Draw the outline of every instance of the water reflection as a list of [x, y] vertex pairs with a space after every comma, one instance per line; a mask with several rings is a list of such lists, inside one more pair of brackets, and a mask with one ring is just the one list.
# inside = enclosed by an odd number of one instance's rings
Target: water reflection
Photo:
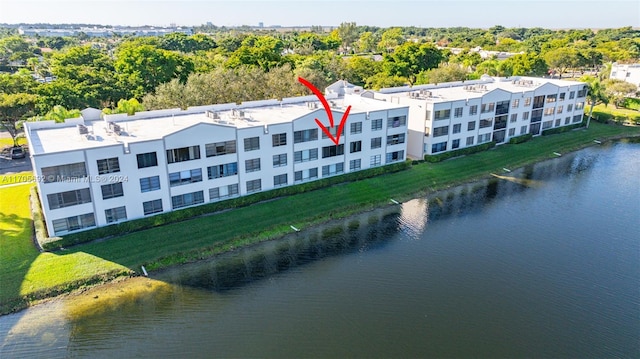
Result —
[[219, 256], [213, 259], [197, 262], [166, 270], [153, 275], [154, 278], [174, 284], [221, 292], [236, 288], [303, 265], [328, 257], [369, 250], [385, 244], [398, 230], [398, 219], [401, 210], [397, 205], [336, 221], [290, 235], [278, 240], [266, 242]]

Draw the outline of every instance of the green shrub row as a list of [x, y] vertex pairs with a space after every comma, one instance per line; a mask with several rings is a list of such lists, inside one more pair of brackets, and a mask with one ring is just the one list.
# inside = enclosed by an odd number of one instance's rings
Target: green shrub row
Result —
[[615, 114], [616, 113], [605, 112], [594, 110], [592, 120], [602, 123], [612, 123], [610, 122], [621, 124], [627, 123], [631, 123], [636, 125], [640, 125], [640, 111], [637, 115], [635, 114], [628, 115], [619, 113]]
[[638, 98], [625, 98], [623, 105], [626, 109], [632, 110], [636, 110], [640, 111], [640, 99]]
[[526, 134], [519, 136], [510, 138], [509, 143], [510, 144], [518, 144], [526, 142], [532, 139], [533, 135], [531, 134]]
[[432, 163], [440, 162], [447, 159], [464, 155], [467, 155], [487, 150], [494, 147], [496, 143], [492, 141], [479, 145], [460, 149], [439, 154], [435, 155], [425, 155], [424, 157], [425, 161]]
[[400, 171], [405, 170], [411, 167], [411, 161], [406, 161], [373, 168], [296, 185], [284, 187], [272, 190], [226, 200], [182, 209], [157, 215], [124, 222], [67, 235], [57, 240], [41, 242], [43, 249], [51, 251], [97, 239], [108, 238], [167, 224], [186, 220], [195, 217], [235, 208], [247, 206], [255, 203], [280, 197], [306, 192], [341, 183], [354, 181]]
[[578, 123], [566, 126], [559, 127], [543, 130], [541, 134], [544, 136], [547, 135], [556, 134], [570, 131], [584, 126], [584, 121]]
[[44, 217], [37, 190], [37, 186], [33, 186], [30, 191], [30, 203], [34, 228], [35, 236], [35, 241], [37, 245], [41, 248], [48, 242], [59, 239], [58, 237], [53, 238], [49, 238], [47, 232]]

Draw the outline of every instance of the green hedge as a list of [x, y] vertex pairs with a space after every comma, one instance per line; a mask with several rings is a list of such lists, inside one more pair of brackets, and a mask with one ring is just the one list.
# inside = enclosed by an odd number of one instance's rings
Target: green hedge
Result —
[[107, 238], [154, 227], [186, 220], [191, 218], [221, 211], [250, 205], [259, 202], [285, 196], [306, 192], [341, 183], [355, 181], [380, 175], [405, 170], [411, 167], [411, 161], [406, 161], [373, 168], [318, 180], [297, 185], [289, 186], [245, 196], [237, 197], [232, 199], [190, 207], [174, 211], [106, 226], [67, 235], [55, 241], [43, 241], [42, 248], [50, 251], [98, 239]]
[[578, 123], [566, 126], [559, 127], [543, 130], [541, 134], [544, 136], [554, 134], [566, 132], [585, 126], [584, 121]]
[[602, 123], [616, 123], [620, 124], [629, 123], [637, 125], [640, 125], [640, 111], [637, 115], [633, 114], [628, 115], [620, 112], [614, 113], [595, 110], [594, 109], [592, 121], [596, 121]]
[[510, 138], [509, 143], [510, 144], [517, 144], [526, 142], [533, 138], [532, 134], [527, 134], [519, 136]]
[[487, 150], [494, 147], [496, 143], [492, 141], [483, 144], [471, 147], [464, 148], [435, 155], [425, 155], [424, 157], [425, 161], [432, 163], [440, 162], [447, 159], [464, 155], [467, 155]]

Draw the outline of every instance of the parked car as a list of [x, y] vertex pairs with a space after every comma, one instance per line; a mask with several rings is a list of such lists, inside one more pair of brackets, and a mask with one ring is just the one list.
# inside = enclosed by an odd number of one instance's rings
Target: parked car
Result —
[[22, 147], [12, 147], [10, 151], [11, 160], [12, 159], [18, 159], [25, 158], [25, 153]]

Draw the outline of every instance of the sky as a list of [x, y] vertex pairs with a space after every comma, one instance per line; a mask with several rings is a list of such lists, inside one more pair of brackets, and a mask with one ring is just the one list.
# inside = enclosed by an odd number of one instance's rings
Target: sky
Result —
[[210, 22], [218, 26], [258, 25], [305, 26], [315, 25], [336, 26], [343, 22], [355, 22], [359, 25], [384, 27], [401, 26], [434, 27], [460, 27], [488, 28], [495, 25], [510, 27], [538, 27], [558, 29], [571, 28], [615, 28], [627, 26], [640, 27], [640, 0], [559, 0], [555, 1], [537, 0], [372, 0], [299, 0], [295, 1], [271, 0], [215, 0], [211, 1], [103, 0], [67, 1], [45, 0], [0, 0], [0, 23], [80, 23], [137, 26], [141, 25], [168, 26], [173, 23], [184, 26], [200, 25]]

